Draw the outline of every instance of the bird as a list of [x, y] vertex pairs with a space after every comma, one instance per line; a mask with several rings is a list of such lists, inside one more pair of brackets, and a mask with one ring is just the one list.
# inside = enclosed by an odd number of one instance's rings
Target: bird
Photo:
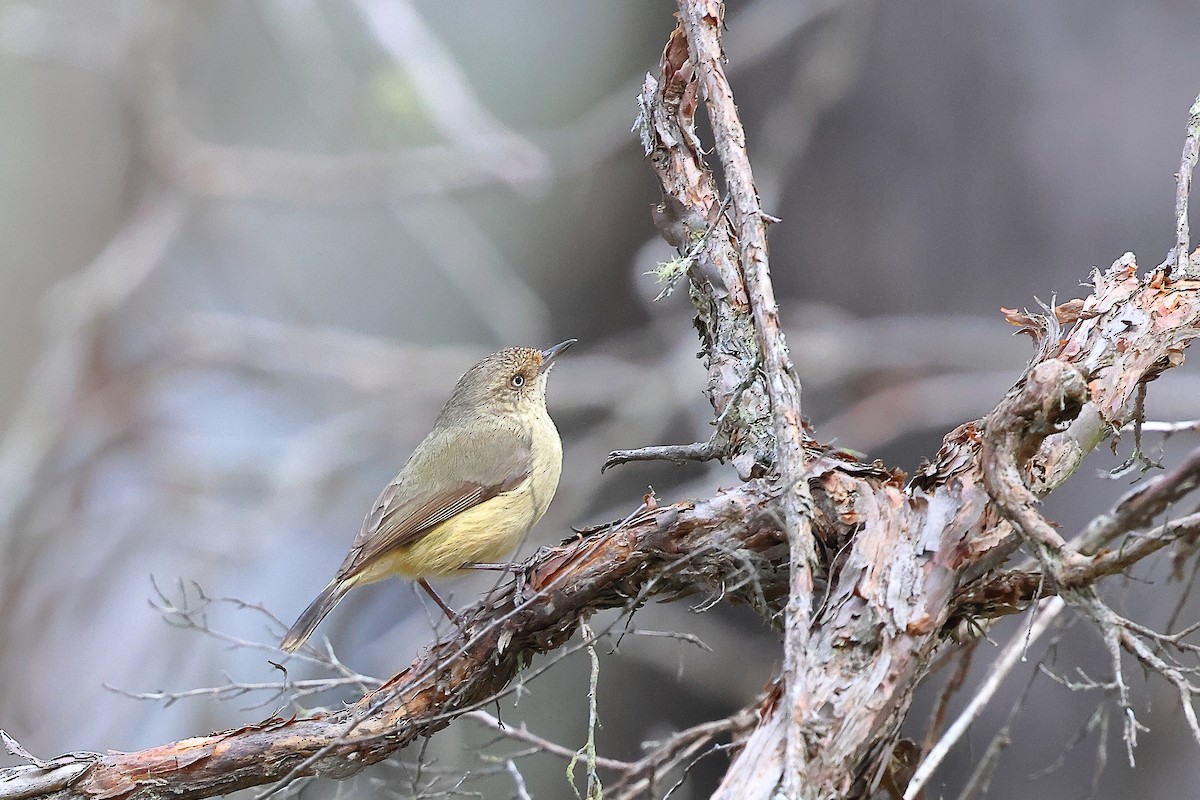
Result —
[[578, 340], [570, 339], [546, 349], [512, 347], [493, 353], [470, 368], [456, 383], [432, 430], [416, 448], [403, 468], [378, 496], [335, 575], [284, 636], [279, 647], [290, 654], [302, 646], [323, 619], [351, 589], [396, 575], [416, 580], [453, 621], [454, 615], [426, 579], [448, 577], [470, 569], [505, 569], [510, 565], [495, 563], [509, 556], [546, 512], [558, 486], [562, 463], [562, 441], [546, 407], [547, 378], [557, 358]]

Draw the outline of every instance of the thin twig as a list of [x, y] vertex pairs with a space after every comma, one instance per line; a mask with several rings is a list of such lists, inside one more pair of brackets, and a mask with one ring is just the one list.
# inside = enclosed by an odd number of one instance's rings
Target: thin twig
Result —
[[1014, 637], [992, 666], [989, 676], [976, 692], [967, 706], [918, 766], [904, 794], [904, 800], [914, 800], [952, 748], [986, 707], [1008, 675], [1023, 658], [1029, 647], [1041, 637], [1066, 607], [1062, 598], [1056, 596], [1046, 600], [1036, 615], [1027, 632]]
[[[541, 751], [552, 754], [569, 761], [578, 757], [578, 752], [528, 731], [523, 725], [519, 728], [507, 725], [491, 714], [482, 710], [475, 710], [463, 715], [479, 722], [504, 737], [532, 745]], [[621, 773], [628, 772], [631, 767], [631, 763], [597, 755], [594, 762], [597, 767]]]
[[1186, 138], [1182, 151], [1179, 170], [1176, 176], [1177, 180], [1175, 209], [1176, 223], [1176, 240], [1174, 276], [1179, 279], [1188, 279], [1197, 277], [1197, 272], [1190, 263], [1190, 239], [1188, 206], [1193, 173], [1200, 150], [1200, 94], [1189, 109]]
[[580, 796], [573, 779], [575, 765], [580, 757], [584, 757], [586, 768], [585, 800], [599, 800], [602, 794], [602, 785], [597, 774], [596, 731], [598, 726], [597, 693], [599, 673], [599, 662], [595, 647], [595, 635], [589, 625], [581, 623], [579, 627], [589, 658], [590, 670], [587, 696], [588, 704], [588, 731], [585, 745], [576, 751], [567, 768], [568, 775], [572, 776], [572, 788], [578, 797]]
[[931, 751], [943, 729], [945, 719], [951, 701], [964, 684], [979, 643], [984, 638], [978, 637], [971, 640], [960, 653], [957, 667], [947, 680], [936, 702], [928, 724], [926, 735], [917, 752], [926, 753]]
[[[1172, 421], [1146, 421], [1141, 424], [1141, 428], [1144, 433], [1160, 433], [1168, 435], [1183, 432], [1200, 432], [1200, 419]], [[1133, 429], [1133, 422], [1123, 428], [1122, 432]]]
[[791, 579], [785, 622], [785, 673], [787, 677], [786, 707], [790, 709], [783, 790], [787, 796], [800, 796], [808, 754], [802, 731], [807, 689], [809, 639], [816, 555], [811, 528], [813, 502], [806, 478], [804, 425], [801, 408], [801, 388], [790, 359], [782, 330], [768, 265], [766, 230], [768, 217], [761, 208], [746, 147], [746, 137], [724, 69], [724, 58], [720, 38], [722, 4], [679, 0], [680, 22], [687, 36], [691, 61], [698, 72], [718, 154], [731, 197], [741, 266], [759, 341], [776, 440], [775, 467], [783, 489], [779, 502], [789, 543]]
[[505, 763], [506, 770], [513, 779], [515, 784], [518, 800], [533, 800], [525, 783], [524, 779], [513, 760], [509, 759]]
[[730, 734], [734, 737], [751, 731], [758, 722], [760, 702], [756, 701], [749, 706], [723, 719], [709, 721], [675, 733], [663, 741], [655, 744], [645, 757], [630, 765], [626, 775], [618, 782], [608, 788], [614, 798], [639, 798], [652, 793], [657, 779], [671, 770], [719, 736]]
[[963, 789], [958, 796], [958, 800], [969, 800], [979, 791], [985, 795], [992, 776], [1003, 752], [1011, 743], [1011, 730], [1018, 713], [1026, 704], [1028, 696], [1043, 666], [1048, 654], [1053, 650], [1054, 642], [1051, 642], [1038, 663], [1039, 669], [1032, 670], [1023, 690], [1011, 707], [1006, 720], [999, 730], [994, 734], [985, 751], [978, 761]]
[[670, 445], [650, 446], [629, 450], [615, 450], [610, 452], [601, 468], [601, 473], [614, 466], [637, 461], [668, 461], [678, 464], [690, 462], [701, 462], [723, 458], [723, 450], [711, 439], [707, 441], [682, 445]]
[[1095, 554], [1120, 534], [1147, 527], [1157, 517], [1200, 485], [1200, 447], [1196, 447], [1169, 471], [1140, 484], [1123, 496], [1108, 513], [1095, 517], [1071, 545], [1083, 554]]

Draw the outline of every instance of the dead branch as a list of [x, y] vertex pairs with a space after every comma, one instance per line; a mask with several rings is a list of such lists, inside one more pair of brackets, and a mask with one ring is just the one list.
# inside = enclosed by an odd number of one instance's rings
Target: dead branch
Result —
[[[771, 486], [757, 480], [710, 499], [656, 508], [620, 528], [600, 531], [538, 554], [491, 602], [466, 612], [470, 640], [439, 640], [409, 668], [347, 710], [305, 719], [275, 720], [136, 753], [70, 757], [0, 772], [0, 798], [37, 796], [52, 785], [74, 797], [152, 797], [164, 794], [198, 798], [279, 780], [307, 762], [301, 773], [343, 777], [448, 724], [454, 715], [473, 709], [502, 691], [531, 653], [550, 651], [567, 640], [581, 619], [601, 608], [622, 607], [652, 595], [670, 595], [724, 586], [727, 597], [747, 602], [768, 619], [776, 618], [786, 597], [786, 549]], [[815, 619], [812, 648], [825, 679], [809, 688], [833, 709], [819, 730], [810, 727], [809, 740], [821, 742], [812, 763], [818, 777], [845, 797], [853, 783], [876, 771], [907, 706], [908, 693], [947, 635], [945, 625], [963, 600], [956, 591], [960, 576], [1013, 536], [984, 491], [982, 427], [971, 423], [949, 434], [938, 457], [906, 489], [892, 473], [830, 452], [812, 461], [807, 478], [815, 498], [814, 536], [825, 544], [848, 543], [848, 551]], [[1145, 334], [1118, 347], [1105, 320], [1161, 318], [1164, 308], [1185, 327], [1196, 324], [1195, 290], [1163, 281], [1157, 273], [1143, 280], [1121, 263], [1099, 279], [1087, 304], [1104, 310], [1060, 342], [1057, 356], [1116, 365], [1091, 369], [1091, 403], [1116, 410], [1117, 423], [1138, 382], [1108, 373], [1133, 350], [1147, 370], [1169, 366], [1168, 354], [1182, 348], [1179, 333], [1146, 320]], [[740, 755], [725, 784], [742, 779], [746, 766], [761, 774], [782, 775], [782, 727], [771, 708], [741, 752], [766, 758], [752, 765]], [[1047, 474], [1056, 474], [1058, 459], [1075, 457], [1043, 434], [1062, 415], [1055, 405], [1034, 407], [1029, 436], [1014, 443], [1022, 453], [1041, 440], [1035, 460]]]
[[617, 800], [631, 800], [648, 796], [658, 796], [658, 785], [662, 778], [678, 766], [691, 759], [685, 766], [684, 772], [698, 759], [712, 750], [709, 745], [716, 736], [730, 735], [736, 738], [754, 729], [760, 718], [762, 702], [757, 702], [726, 718], [705, 722], [674, 734], [662, 742], [657, 743], [645, 757], [630, 765], [621, 779], [605, 788], [608, 794]]
[[952, 725], [930, 750], [913, 775], [904, 793], [904, 800], [910, 800], [919, 796], [926, 783], [943, 760], [955, 742], [959, 740], [977, 716], [981, 713], [1004, 680], [1025, 654], [1029, 646], [1047, 630], [1065, 606], [1059, 597], [1047, 601], [1026, 633], [1010, 642], [1002, 654], [993, 664], [987, 680], [975, 693], [966, 707]]
[[784, 340], [768, 264], [766, 233], [767, 216], [761, 209], [746, 148], [746, 137], [724, 69], [720, 32], [723, 22], [723, 4], [680, 0], [680, 29], [686, 34], [689, 57], [703, 90], [707, 113], [733, 207], [738, 261], [744, 280], [759, 344], [774, 437], [773, 467], [782, 487], [779, 504], [789, 542], [790, 586], [784, 624], [785, 705], [790, 711], [787, 732], [783, 789], [786, 796], [797, 796], [807, 779], [805, 720], [812, 711], [807, 685], [809, 679], [808, 638], [812, 619], [817, 553], [812, 533], [813, 499], [805, 477], [805, 424], [801, 412], [800, 387]]
[[1175, 207], [1176, 217], [1176, 237], [1175, 254], [1173, 267], [1176, 277], [1186, 279], [1200, 277], [1200, 272], [1191, 262], [1189, 255], [1191, 249], [1190, 242], [1188, 207], [1193, 173], [1200, 150], [1200, 96], [1197, 96], [1189, 110], [1185, 141], [1181, 156], [1180, 168], [1176, 175], [1177, 182]]
[[[968, 602], [971, 590], [987, 584], [1023, 540], [1034, 544], [1046, 578], [1036, 580], [1089, 615], [1105, 636], [1129, 732], [1137, 732], [1121, 675], [1121, 648], [1174, 685], [1192, 728], [1200, 735], [1191, 701], [1198, 688], [1153, 645], [1187, 646], [1183, 633], [1163, 636], [1116, 615], [1095, 597], [1095, 582], [1134, 563], [1127, 557], [1065, 541], [1036, 508], [1038, 497], [1062, 484], [1101, 440], [1131, 421], [1143, 385], [1182, 360], [1185, 346], [1200, 330], [1200, 283], [1159, 270], [1140, 277], [1130, 253], [1094, 278], [1088, 298], [1041, 315], [1010, 313], [1010, 320], [1033, 333], [1037, 350], [1028, 370], [988, 417], [951, 430], [934, 460], [906, 483], [903, 475], [807, 441], [767, 274], [764, 226], [721, 62], [719, 4], [682, 1], [681, 21], [663, 53], [661, 78], [646, 77], [638, 127], [665, 194], [657, 219], [663, 236], [683, 253], [709, 375], [709, 395], [718, 420], [727, 420], [719, 444], [747, 482], [715, 497], [650, 508], [617, 526], [592, 531], [533, 557], [513, 580], [462, 615], [464, 634], [438, 640], [404, 670], [348, 708], [299, 719], [274, 719], [135, 753], [77, 754], [0, 772], [0, 799], [47, 796], [120, 798], [203, 797], [271, 783], [274, 791], [303, 775], [347, 777], [503, 694], [532, 655], [561, 648], [593, 612], [708, 589], [749, 605], [773, 625], [789, 607], [785, 634], [791, 650], [782, 683], [788, 690], [754, 714], [757, 726], [743, 743], [716, 797], [767, 798], [787, 779], [795, 796], [856, 798], [880, 786], [914, 691], [939, 654], [956, 646], [953, 623], [964, 614], [1006, 613], [1015, 604]], [[1196, 485], [1191, 459], [1166, 484], [1153, 484], [1097, 527], [1096, 542], [1112, 541], [1150, 523], [1163, 498], [1178, 499]], [[727, 221], [694, 124], [702, 87], [733, 203], [734, 221]], [[693, 738], [671, 740], [648, 775], [692, 748]], [[1150, 530], [1145, 538], [1159, 543], [1184, 533], [1175, 521]], [[1134, 541], [1122, 551], [1144, 557], [1157, 549]], [[1034, 573], [1025, 572], [1011, 583], [1024, 590]]]
[[[347, 711], [304, 720], [277, 720], [135, 754], [100, 756], [71, 787], [74, 796], [154, 796], [159, 782], [169, 781], [174, 795], [196, 797], [274, 781], [320, 752], [305, 773], [344, 776], [447, 724], [453, 714], [471, 708], [504, 688], [529, 653], [554, 649], [570, 635], [580, 618], [602, 607], [618, 607], [650, 593], [692, 591], [697, 585], [736, 586], [748, 563], [754, 565], [758, 579], [728, 593], [754, 605], [768, 618], [777, 613], [784, 591], [780, 566], [786, 561], [771, 490], [759, 481], [709, 500], [661, 508], [621, 529], [606, 531], [539, 554], [526, 569], [523, 581], [507, 586], [489, 607], [477, 607], [467, 614], [470, 642], [438, 641], [414, 665]], [[841, 710], [842, 736], [861, 730], [864, 738], [848, 749], [868, 753], [878, 740], [865, 734], [871, 724], [898, 724], [904, 706], [879, 685], [894, 669], [914, 677], [941, 640], [941, 625], [950, 616], [954, 575], [1002, 544], [1009, 530], [988, 506], [981, 466], [981, 433], [970, 424], [948, 436], [939, 458], [905, 491], [890, 473], [829, 455], [810, 465], [809, 481], [818, 500], [815, 536], [826, 543], [854, 536], [851, 551], [817, 620], [817, 656], [826, 670], [851, 669], [837, 654], [850, 647], [858, 658], [891, 656], [892, 667], [863, 682], [861, 666], [853, 665], [855, 679], [816, 688]], [[1121, 265], [1097, 282], [1097, 293], [1088, 301], [1107, 310], [1063, 341], [1061, 349], [1101, 360], [1115, 358], [1116, 342], [1105, 337], [1104, 318], [1133, 318], [1193, 302], [1195, 293], [1155, 278], [1139, 281], [1131, 270]], [[1137, 382], [1105, 378], [1105, 369], [1094, 370], [1092, 402], [1120, 410]], [[32, 766], [5, 773], [0, 797], [22, 796], [47, 780], [47, 768]], [[1029, 426], [1035, 433], [1015, 443], [1020, 451], [1032, 450], [1036, 438], [1047, 470], [1055, 464], [1044, 433], [1061, 414], [1053, 404]], [[1154, 366], [1180, 343], [1177, 335], [1160, 330], [1136, 342], [1144, 352], [1136, 362]], [[862, 626], [862, 614], [875, 620], [878, 637], [854, 643], [839, 625]], [[897, 579], [915, 589], [898, 602], [889, 585]], [[1197, 311], [1189, 304], [1190, 315], [1176, 317], [1190, 326]], [[888, 680], [889, 687], [911, 686], [911, 682]], [[66, 766], [54, 760], [51, 771]]]
[[631, 450], [612, 450], [601, 468], [601, 473], [614, 466], [639, 461], [668, 461], [678, 464], [716, 460], [721, 460], [724, 454], [718, 441], [714, 438], [707, 441], [681, 445], [648, 446]]
[[725, 587], [726, 596], [759, 605], [767, 595], [778, 601], [784, 594], [782, 579], [763, 587], [745, 580], [748, 560], [783, 559], [770, 488], [758, 481], [706, 501], [661, 507], [644, 513], [627, 524], [539, 552], [518, 579], [463, 614], [462, 626], [469, 638], [454, 635], [433, 643], [411, 666], [345, 710], [299, 719], [273, 719], [204, 737], [193, 738], [136, 753], [86, 754], [0, 771], [0, 798], [25, 798], [40, 795], [50, 783], [63, 797], [96, 798], [206, 797], [307, 775], [345, 777], [448, 725], [455, 716], [477, 708], [495, 698], [535, 654], [554, 650], [567, 641], [585, 618], [602, 608], [621, 608], [652, 595], [692, 593], [698, 586]]

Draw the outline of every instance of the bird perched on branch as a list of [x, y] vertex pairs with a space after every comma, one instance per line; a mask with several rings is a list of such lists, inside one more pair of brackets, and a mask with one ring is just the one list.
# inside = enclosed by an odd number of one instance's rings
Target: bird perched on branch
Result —
[[378, 497], [335, 576], [290, 629], [279, 646], [293, 653], [351, 588], [396, 575], [416, 579], [452, 620], [454, 615], [425, 578], [449, 576], [466, 569], [504, 568], [508, 565], [492, 563], [506, 558], [547, 510], [557, 487], [561, 471], [562, 449], [559, 434], [546, 409], [547, 376], [556, 358], [577, 340], [571, 339], [544, 350], [518, 347], [498, 351], [476, 364], [459, 379], [429, 435], [419, 444], [402, 470]]

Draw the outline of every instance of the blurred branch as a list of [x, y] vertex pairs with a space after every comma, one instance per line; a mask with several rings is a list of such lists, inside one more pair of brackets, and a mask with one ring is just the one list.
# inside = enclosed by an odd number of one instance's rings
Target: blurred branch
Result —
[[3, 540], [7, 552], [0, 562], [0, 608], [8, 608], [8, 600], [25, 560], [20, 551], [26, 544], [24, 519], [34, 494], [53, 482], [42, 472], [50, 466], [50, 454], [59, 446], [80, 402], [104, 371], [105, 338], [110, 320], [159, 265], [182, 228], [189, 204], [179, 194], [147, 192], [128, 220], [93, 262], [49, 290], [44, 302], [48, 341], [28, 383], [22, 401], [0, 443], [0, 519], [13, 535]]
[[128, 32], [118, 25], [104, 24], [103, 18], [109, 9], [82, 9], [90, 18], [83, 22], [79, 16], [81, 9], [73, 8], [71, 14], [62, 13], [43, 5], [25, 2], [9, 2], [0, 7], [0, 54], [9, 57], [64, 64], [90, 72], [108, 75], [119, 64], [128, 44]]
[[[273, 200], [303, 206], [393, 203], [501, 184], [520, 190], [539, 186], [553, 176], [569, 176], [595, 167], [629, 144], [625, 116], [629, 97], [640, 89], [640, 78], [617, 87], [570, 124], [534, 133], [554, 151], [553, 162], [531, 138], [516, 132], [488, 110], [453, 57], [410, 3], [400, 0], [359, 0], [356, 5], [378, 45], [403, 67], [450, 144], [404, 147], [391, 150], [327, 153], [205, 141], [185, 124], [172, 77], [172, 39], [176, 33], [169, 8], [156, 10], [160, 22], [140, 30], [123, 23], [120, 11], [81, 25], [77, 15], [62, 15], [29, 3], [9, 3], [0, 10], [0, 49], [10, 56], [66, 63], [92, 72], [133, 74], [128, 98], [141, 125], [148, 158], [161, 175], [186, 190], [213, 198]], [[732, 70], [753, 66], [808, 26], [838, 8], [845, 0], [756, 0], [733, 17], [730, 36], [739, 56]], [[301, 35], [280, 24], [280, 15], [268, 8], [276, 35]]]
[[[523, 342], [537, 344], [550, 339], [550, 311], [540, 297], [511, 266], [475, 220], [458, 204], [446, 197], [417, 204], [392, 204], [394, 218], [429, 259], [460, 291], [470, 304], [473, 314], [489, 327], [496, 342]], [[453, 231], [454, 235], [446, 237], [445, 230]]]
[[503, 163], [507, 172], [514, 177], [514, 186], [547, 180], [550, 166], [546, 158], [530, 141], [502, 123], [488, 111], [471, 86], [467, 77], [453, 56], [439, 40], [408, 0], [356, 0], [355, 4], [376, 41], [391, 58], [402, 66], [443, 135], [463, 148], [488, 160]]
[[927, 430], [946, 429], [978, 416], [994, 399], [1011, 385], [1012, 371], [998, 371], [991, 372], [969, 372], [934, 376], [891, 384], [850, 404], [819, 424], [822, 433], [861, 451], [872, 452], [907, 435]]
[[1023, 662], [1029, 649], [1050, 627], [1066, 606], [1059, 597], [1052, 597], [1042, 605], [1029, 627], [1011, 641], [1000, 655], [990, 666], [988, 678], [973, 694], [965, 709], [929, 752], [914, 773], [904, 793], [904, 800], [914, 800], [919, 797], [929, 779], [957, 741], [961, 739], [970, 726], [986, 707], [1001, 685], [1018, 663]]
[[[1011, 384], [1012, 369], [1025, 361], [1016, 351], [991, 347], [1003, 325], [970, 315], [905, 315], [859, 319], [830, 314], [826, 308], [808, 308], [804, 326], [787, 330], [788, 342], [796, 347], [798, 367], [810, 385], [825, 386], [854, 379], [878, 381], [898, 373], [963, 370], [985, 366], [990, 371], [942, 374], [886, 385], [823, 421], [821, 430], [855, 448], [869, 453], [910, 432], [948, 427], [979, 415]], [[280, 378], [289, 376], [332, 384], [352, 394], [351, 406], [360, 406], [376, 398], [415, 394], [424, 402], [439, 403], [443, 386], [455, 380], [457, 366], [477, 356], [474, 348], [417, 346], [347, 330], [285, 323], [267, 319], [207, 312], [186, 314], [173, 320], [164, 335], [163, 351], [172, 365], [247, 370]], [[609, 387], [619, 421], [605, 425], [586, 451], [611, 445], [614, 436], [636, 441], [662, 434], [671, 416], [681, 411], [679, 395], [665, 390], [681, 386], [694, 373], [693, 346], [686, 341], [652, 365], [585, 351], [560, 368], [572, 373], [570, 381], [555, 387], [554, 405], [570, 409], [594, 407], [601, 387]], [[723, 455], [718, 439], [702, 443], [612, 451], [615, 460], [715, 459]], [[955, 337], [928, 336], [929, 330], [955, 329]], [[1146, 422], [1145, 432], [1165, 432], [1164, 423]], [[429, 378], [415, 385], [404, 376], [422, 374]], [[326, 453], [336, 441], [320, 445]]]
[[[170, 10], [159, 9], [159, 22], [144, 31], [137, 58], [130, 65], [133, 89], [130, 96], [146, 145], [147, 157], [157, 171], [180, 187], [205, 196], [226, 199], [250, 198], [286, 202], [301, 206], [396, 202], [496, 184], [520, 186], [545, 180], [545, 165], [530, 143], [493, 125], [461, 132], [454, 143], [332, 154], [247, 145], [227, 145], [201, 140], [184, 121], [173, 73], [173, 57], [180, 32]], [[444, 117], [462, 121], [465, 106], [457, 105], [455, 113]], [[453, 96], [463, 103], [469, 95], [459, 90]], [[472, 115], [471, 124], [482, 125], [482, 114]], [[454, 82], [450, 77], [436, 88], [445, 89]], [[435, 112], [440, 106], [436, 99], [430, 106]]]
[[328, 155], [245, 145], [223, 145], [202, 141], [162, 110], [148, 120], [149, 154], [156, 169], [183, 189], [213, 198], [273, 200], [302, 206], [325, 205], [351, 205], [416, 199], [509, 181], [502, 164], [456, 146], [432, 145], [392, 151], [359, 152]]

